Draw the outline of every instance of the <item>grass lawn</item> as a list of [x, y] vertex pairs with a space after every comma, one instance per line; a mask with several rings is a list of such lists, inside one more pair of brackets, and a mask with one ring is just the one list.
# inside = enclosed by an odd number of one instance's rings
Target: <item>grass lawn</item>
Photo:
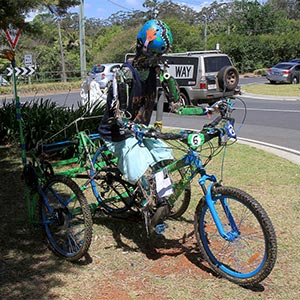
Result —
[[255, 94], [267, 95], [274, 96], [280, 96], [299, 97], [300, 99], [300, 84], [293, 84], [295, 85], [289, 84], [271, 84], [267, 83], [265, 84], [254, 84], [246, 85], [242, 86], [242, 90], [245, 92]]

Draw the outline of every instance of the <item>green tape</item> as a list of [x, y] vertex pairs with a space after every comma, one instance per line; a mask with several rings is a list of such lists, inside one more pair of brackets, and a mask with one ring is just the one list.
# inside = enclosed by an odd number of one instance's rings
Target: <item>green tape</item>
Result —
[[202, 115], [206, 114], [204, 110], [200, 107], [182, 107], [178, 108], [178, 114], [181, 115]]

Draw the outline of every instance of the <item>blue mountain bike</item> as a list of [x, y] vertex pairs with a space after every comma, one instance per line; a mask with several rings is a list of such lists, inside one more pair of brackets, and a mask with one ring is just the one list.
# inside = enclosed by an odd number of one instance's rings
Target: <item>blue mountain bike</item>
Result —
[[[206, 169], [207, 164], [231, 141], [236, 140], [235, 121], [231, 116], [234, 103], [234, 99], [222, 99], [206, 109], [208, 113], [219, 112], [219, 116], [212, 122], [204, 126], [201, 131], [182, 131], [178, 133], [164, 133], [132, 123], [128, 125], [141, 144], [145, 138], [158, 138], [180, 144], [180, 148], [187, 146], [185, 154], [180, 158], [153, 169], [153, 173], [163, 172], [165, 177], [169, 177], [172, 184], [173, 193], [167, 198], [171, 213], [179, 198], [190, 190], [190, 183], [197, 176], [200, 189], [203, 194], [196, 208], [194, 218], [194, 228], [201, 256], [207, 261], [215, 272], [233, 282], [243, 286], [252, 286], [264, 280], [271, 272], [275, 264], [277, 255], [277, 243], [275, 231], [267, 213], [258, 201], [246, 192], [235, 187], [223, 186], [215, 175], [207, 174]], [[110, 182], [119, 182], [126, 190], [126, 195], [123, 202], [126, 209], [134, 207], [141, 210], [144, 215], [146, 226], [151, 223], [150, 219], [156, 218], [155, 223], [159, 223], [157, 230], [163, 231], [164, 222], [159, 222], [165, 207], [156, 206], [155, 203], [146, 207], [142, 205], [143, 196], [139, 192], [138, 187], [127, 185], [119, 172], [115, 173], [116, 164], [110, 163], [111, 155], [107, 153], [104, 146], [98, 150], [93, 159], [94, 164], [105, 161], [106, 169]], [[184, 212], [190, 201], [190, 197], [183, 197], [185, 205], [180, 204], [180, 215]], [[203, 162], [201, 158], [204, 147], [209, 148], [211, 152]], [[102, 186], [93, 185], [94, 192], [100, 195]], [[110, 184], [106, 185], [109, 191]], [[120, 193], [119, 200], [123, 197]]]

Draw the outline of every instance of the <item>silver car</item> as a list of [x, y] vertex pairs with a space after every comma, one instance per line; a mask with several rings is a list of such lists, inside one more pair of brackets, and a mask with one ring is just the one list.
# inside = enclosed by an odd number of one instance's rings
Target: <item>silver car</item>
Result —
[[283, 83], [298, 84], [300, 81], [300, 63], [290, 62], [282, 62], [277, 64], [271, 68], [267, 71], [266, 77], [270, 82], [271, 84], [278, 83]]
[[295, 63], [300, 63], [300, 58], [296, 58], [291, 60], [289, 61]]
[[98, 83], [99, 83], [101, 89], [102, 88], [103, 89], [107, 87], [109, 82], [113, 80], [113, 74], [116, 69], [121, 67], [122, 63], [107, 63], [105, 64], [100, 64], [94, 65], [89, 73], [88, 72], [89, 81], [94, 80]]

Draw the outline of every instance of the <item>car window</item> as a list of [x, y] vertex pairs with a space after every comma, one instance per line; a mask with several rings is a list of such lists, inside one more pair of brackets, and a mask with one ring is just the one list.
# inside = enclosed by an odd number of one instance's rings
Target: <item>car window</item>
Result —
[[232, 65], [228, 57], [226, 56], [217, 56], [213, 57], [206, 57], [204, 58], [205, 68], [206, 72], [218, 72], [222, 67], [226, 66], [230, 66]]
[[100, 65], [97, 65], [93, 67], [91, 71], [94, 73], [100, 73], [104, 71], [104, 66]]
[[294, 66], [290, 64], [285, 64], [281, 63], [276, 65], [275, 64], [274, 68], [283, 69], [287, 70], [288, 69], [292, 68]]
[[300, 71], [300, 65], [297, 65], [295, 68], [296, 71]]
[[121, 67], [118, 65], [114, 65], [113, 67], [112, 65], [110, 72], [115, 72], [117, 68], [118, 69]]

